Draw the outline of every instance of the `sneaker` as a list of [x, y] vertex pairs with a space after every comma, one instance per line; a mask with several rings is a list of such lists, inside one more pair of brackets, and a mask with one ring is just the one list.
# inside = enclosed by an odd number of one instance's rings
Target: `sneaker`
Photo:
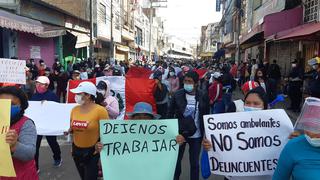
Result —
[[58, 160], [54, 160], [54, 162], [53, 166], [56, 167], [60, 167], [62, 163], [62, 159]]

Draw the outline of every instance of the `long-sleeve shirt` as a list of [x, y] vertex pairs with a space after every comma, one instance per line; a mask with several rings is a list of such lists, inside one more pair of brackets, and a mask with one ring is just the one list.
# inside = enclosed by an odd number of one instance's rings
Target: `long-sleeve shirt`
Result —
[[175, 77], [175, 78], [170, 77], [168, 80], [170, 85], [169, 88], [170, 86], [170, 90], [168, 91], [173, 92], [177, 92], [175, 91], [179, 90], [180, 86], [179, 88], [180, 85], [179, 78]]
[[47, 92], [41, 94], [37, 92], [32, 96], [30, 100], [33, 101], [44, 101], [42, 100], [50, 101], [59, 102], [59, 99], [56, 94], [55, 94], [51, 91], [50, 90], [46, 91]]
[[109, 96], [103, 101], [107, 104], [106, 107], [105, 107], [108, 112], [110, 119], [115, 119], [120, 115], [119, 104], [116, 98], [112, 96]]
[[36, 141], [37, 137], [36, 128], [34, 124], [31, 120], [27, 120], [22, 127], [19, 135], [18, 140], [15, 151], [14, 150], [13, 157], [15, 158], [22, 161], [29, 161], [33, 159], [36, 151]]
[[214, 102], [222, 100], [223, 90], [223, 85], [220, 83], [216, 81], [214, 81], [212, 85], [209, 88], [209, 97], [211, 102]]
[[314, 147], [309, 144], [304, 135], [302, 135], [289, 141], [281, 153], [278, 163], [277, 167], [273, 176], [273, 180], [290, 180], [290, 177], [292, 177], [292, 180], [314, 180], [319, 179], [320, 175], [320, 148]]

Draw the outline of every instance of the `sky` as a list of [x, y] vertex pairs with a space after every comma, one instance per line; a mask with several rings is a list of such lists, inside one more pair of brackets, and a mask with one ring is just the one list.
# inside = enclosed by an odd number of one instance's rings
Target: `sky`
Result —
[[216, 0], [168, 0], [167, 8], [162, 8], [158, 10], [158, 15], [164, 18], [165, 31], [167, 34], [176, 36], [194, 45], [200, 42], [201, 26], [207, 25], [207, 24], [215, 22], [219, 22], [222, 16], [221, 12], [216, 12]]

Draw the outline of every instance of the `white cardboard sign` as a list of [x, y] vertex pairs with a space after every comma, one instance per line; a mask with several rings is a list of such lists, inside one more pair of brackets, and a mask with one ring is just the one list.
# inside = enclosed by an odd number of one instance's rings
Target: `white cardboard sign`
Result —
[[293, 126], [291, 121], [284, 110], [276, 109], [278, 110], [269, 110], [246, 112], [233, 113], [209, 115], [204, 116], [204, 121], [206, 137], [212, 144], [212, 149], [208, 152], [211, 171], [215, 174], [227, 176], [249, 176], [272, 175], [276, 167], [279, 156], [283, 148], [287, 143], [289, 134], [293, 131]]
[[4, 59], [0, 58], [0, 83], [9, 83], [22, 84], [26, 84], [26, 75], [25, 71], [26, 65], [26, 61], [24, 60], [5, 59]]

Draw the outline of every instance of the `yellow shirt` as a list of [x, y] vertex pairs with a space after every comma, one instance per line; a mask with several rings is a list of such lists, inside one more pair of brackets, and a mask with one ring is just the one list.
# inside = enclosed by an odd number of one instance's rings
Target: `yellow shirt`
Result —
[[71, 114], [71, 128], [73, 132], [73, 141], [76, 146], [82, 148], [86, 148], [94, 146], [98, 141], [100, 135], [99, 134], [99, 121], [109, 119], [108, 113], [106, 109], [103, 107], [99, 105], [95, 105], [93, 109], [90, 112], [86, 113], [82, 113], [80, 110], [80, 106], [77, 106], [72, 109]]

